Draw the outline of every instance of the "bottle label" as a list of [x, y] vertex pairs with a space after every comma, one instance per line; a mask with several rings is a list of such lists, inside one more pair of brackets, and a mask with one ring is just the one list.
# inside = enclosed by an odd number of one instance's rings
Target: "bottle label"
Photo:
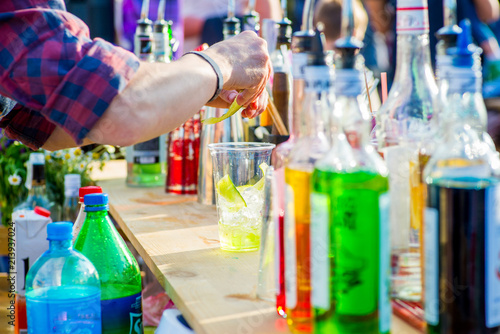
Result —
[[390, 236], [389, 219], [390, 215], [389, 211], [390, 205], [390, 198], [388, 193], [380, 194], [379, 201], [379, 214], [380, 252], [379, 285], [379, 329], [380, 333], [385, 333], [390, 331], [391, 317], [391, 309], [389, 293], [391, 268], [390, 261]]
[[424, 310], [427, 323], [434, 326], [438, 325], [439, 321], [439, 256], [438, 234], [439, 228], [439, 211], [435, 208], [427, 207], [425, 210], [424, 225], [425, 223], [424, 235], [425, 277], [425, 308]]
[[154, 33], [154, 38], [155, 48], [154, 53], [156, 58], [161, 57], [167, 57], [168, 39], [168, 34], [162, 33]]
[[138, 56], [140, 60], [149, 61], [153, 61], [153, 49], [154, 41], [151, 35], [136, 35], [135, 38], [135, 43], [134, 50], [136, 50], [136, 56]]
[[500, 236], [500, 185], [486, 189], [486, 205], [485, 244], [485, 271], [486, 269], [485, 278], [485, 300], [486, 304], [485, 307], [486, 327], [492, 328], [500, 325]]
[[142, 302], [141, 293], [139, 293], [134, 295], [121, 298], [106, 300], [101, 300], [102, 322], [102, 329], [103, 333], [109, 332], [137, 334], [143, 334], [142, 323]]
[[315, 92], [317, 93], [328, 92], [330, 88], [331, 80], [330, 75], [330, 71], [328, 66], [305, 66], [305, 92]]
[[133, 146], [133, 162], [136, 164], [154, 164], [160, 162], [160, 137], [146, 141], [142, 143], [137, 144]]
[[311, 195], [311, 270], [312, 296], [312, 302], [314, 307], [326, 310], [330, 310], [330, 272], [330, 239], [329, 224], [330, 218], [329, 213], [330, 205], [329, 196], [324, 194], [313, 192]]
[[304, 79], [305, 77], [304, 70], [307, 64], [307, 61], [308, 57], [306, 53], [296, 53], [292, 55], [292, 71], [293, 79]]
[[285, 277], [286, 299], [286, 307], [293, 310], [297, 304], [297, 278], [296, 235], [296, 230], [294, 196], [294, 192], [292, 187], [286, 184], [286, 202], [285, 227]]
[[429, 33], [428, 3], [427, 0], [397, 0], [397, 34], [417, 35]]
[[338, 96], [348, 96], [355, 97], [362, 94], [363, 88], [365, 86], [364, 81], [361, 74], [358, 70], [346, 69], [341, 69], [335, 71], [335, 94]]

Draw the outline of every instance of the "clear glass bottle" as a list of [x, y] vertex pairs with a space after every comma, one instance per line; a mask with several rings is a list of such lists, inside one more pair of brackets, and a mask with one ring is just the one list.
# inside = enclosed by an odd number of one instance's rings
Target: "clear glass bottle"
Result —
[[84, 197], [85, 209], [87, 216], [75, 243], [74, 248], [87, 257], [94, 265], [98, 272], [101, 283], [101, 296], [102, 328], [104, 333], [116, 334], [131, 333], [142, 333], [142, 287], [140, 270], [138, 264], [108, 216], [109, 207], [107, 194], [89, 194]]
[[31, 153], [27, 165], [27, 179], [25, 185], [29, 190], [27, 198], [13, 209], [13, 211], [24, 210], [33, 210], [37, 206], [41, 207], [50, 211], [52, 220], [59, 220], [60, 216], [60, 206], [53, 202], [51, 202], [47, 194], [46, 186], [45, 165], [45, 158], [43, 153]]
[[79, 190], [81, 186], [81, 174], [66, 174], [64, 177], [64, 185], [65, 189], [64, 194], [65, 194], [65, 198], [62, 210], [62, 219], [65, 221], [69, 221], [74, 222], [77, 218], [79, 210]]
[[475, 100], [476, 90], [475, 86], [480, 85], [480, 77], [473, 68], [476, 64], [474, 50], [471, 46], [470, 25], [461, 24], [462, 32], [458, 38], [457, 47], [448, 49], [448, 54], [452, 56], [453, 69], [446, 85], [449, 104], [439, 123], [443, 138], [424, 170], [424, 178], [427, 184], [427, 206], [425, 210], [424, 246], [425, 264], [425, 315], [428, 333], [445, 334], [457, 333], [470, 334], [491, 334], [500, 332], [500, 282], [498, 274], [498, 257], [500, 253], [500, 187], [500, 160], [497, 152], [485, 136], [481, 116], [483, 112]]
[[365, 103], [360, 103], [365, 79], [360, 71], [349, 68], [343, 69], [336, 66], [335, 77], [336, 100], [331, 126], [333, 136], [331, 148], [325, 156], [317, 162], [312, 178], [311, 211], [311, 248], [312, 298], [315, 320], [313, 333], [389, 333], [391, 310], [389, 293], [390, 261], [389, 227], [388, 214], [389, 207], [388, 188], [388, 171], [382, 159], [370, 143], [371, 117]]
[[72, 249], [71, 237], [72, 223], [68, 222], [55, 222], [47, 225], [47, 238], [49, 242], [49, 250], [42, 254], [30, 269], [26, 278], [26, 299], [28, 326], [28, 333], [78, 333], [101, 334], [101, 326], [100, 283], [97, 270], [89, 260], [79, 252]]
[[[390, 211], [391, 249], [393, 269], [392, 276], [392, 295], [401, 299], [419, 301], [421, 297], [421, 280], [419, 234], [422, 220], [411, 220], [410, 200], [412, 196], [418, 199], [423, 198], [420, 192], [411, 195], [410, 180], [411, 170], [415, 175], [420, 169], [419, 164], [428, 159], [423, 148], [433, 135], [433, 126], [431, 119], [439, 108], [438, 90], [433, 74], [430, 57], [427, 0], [399, 0], [397, 4], [397, 62], [395, 78], [387, 99], [377, 114], [377, 125], [376, 130], [379, 152], [383, 155], [389, 170], [390, 189], [389, 193], [391, 205]], [[414, 161], [414, 166], [410, 166], [410, 161]]]
[[84, 196], [90, 194], [98, 193], [102, 193], [102, 188], [98, 186], [86, 186], [88, 187], [83, 187], [79, 189], [79, 206], [78, 215], [73, 226], [73, 236], [72, 240], [74, 244], [78, 235], [79, 234], [86, 217], [86, 214], [84, 202]]
[[[127, 169], [127, 176], [126, 181], [129, 186], [145, 187], [164, 186], [166, 177], [166, 135], [161, 136], [126, 148]], [[134, 44], [134, 51], [141, 61], [151, 62], [155, 62], [155, 48], [152, 21], [146, 17], [142, 17], [137, 23]]]
[[317, 33], [313, 41], [312, 51], [309, 55], [308, 65], [304, 68], [305, 84], [305, 92], [303, 112], [300, 116], [300, 136], [296, 141], [285, 162], [285, 194], [286, 198], [285, 217], [285, 266], [286, 308], [287, 320], [292, 332], [311, 332], [313, 323], [311, 304], [310, 259], [310, 221], [311, 217], [310, 202], [310, 183], [315, 162], [323, 156], [329, 148], [329, 138], [325, 131], [326, 124], [325, 118], [332, 108], [332, 99], [330, 87], [332, 81], [329, 67], [325, 64], [325, 56], [322, 45], [321, 34]]

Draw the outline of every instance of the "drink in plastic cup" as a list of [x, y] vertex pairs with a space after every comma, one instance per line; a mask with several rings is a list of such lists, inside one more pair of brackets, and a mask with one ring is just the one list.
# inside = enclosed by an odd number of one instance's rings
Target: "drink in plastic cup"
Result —
[[262, 222], [262, 213], [264, 201], [264, 179], [265, 171], [270, 163], [270, 156], [275, 144], [259, 143], [219, 143], [208, 145], [212, 158], [217, 209], [219, 218], [219, 232], [221, 249], [231, 251], [254, 251], [259, 248]]

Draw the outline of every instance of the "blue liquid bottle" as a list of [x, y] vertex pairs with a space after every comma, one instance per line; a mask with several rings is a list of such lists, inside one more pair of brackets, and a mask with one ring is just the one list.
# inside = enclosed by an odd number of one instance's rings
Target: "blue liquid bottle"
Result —
[[53, 333], [76, 333], [101, 334], [100, 284], [98, 274], [92, 263], [80, 253], [72, 249], [72, 224], [68, 222], [58, 222], [47, 225], [47, 238], [49, 242], [49, 249], [37, 260], [28, 273], [26, 280], [26, 295], [28, 326], [28, 333], [38, 334]]

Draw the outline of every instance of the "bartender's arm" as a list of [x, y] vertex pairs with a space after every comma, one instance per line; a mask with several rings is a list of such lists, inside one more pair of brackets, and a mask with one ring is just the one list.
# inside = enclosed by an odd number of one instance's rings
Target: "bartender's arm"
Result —
[[[19, 102], [11, 111], [0, 115], [0, 127], [4, 128], [9, 137], [20, 140], [34, 149], [41, 147], [51, 150], [94, 142], [118, 145], [128, 145], [152, 138], [175, 128], [190, 117], [213, 96], [217, 86], [217, 76], [209, 63], [197, 55], [188, 55], [171, 64], [158, 64], [140, 63], [133, 54], [99, 39], [89, 40], [87, 27], [74, 16], [64, 11], [63, 1], [42, 1], [34, 8], [21, 10], [15, 0], [0, 3], [0, 13], [13, 14], [0, 16], [0, 93]], [[244, 116], [252, 117], [261, 112], [267, 102], [265, 84], [269, 76], [270, 68], [265, 42], [252, 33], [246, 33], [229, 41], [215, 45], [204, 52], [219, 65], [223, 76], [224, 89], [221, 95], [210, 105], [227, 107], [239, 90], [238, 103], [245, 106]]]

